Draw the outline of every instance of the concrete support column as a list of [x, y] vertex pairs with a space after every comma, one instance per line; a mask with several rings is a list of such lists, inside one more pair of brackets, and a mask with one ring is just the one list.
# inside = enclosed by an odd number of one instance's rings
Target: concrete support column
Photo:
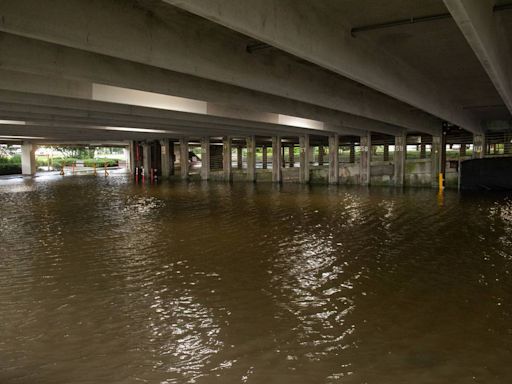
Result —
[[352, 142], [352, 144], [350, 144], [349, 161], [351, 163], [355, 163], [355, 146]]
[[137, 143], [134, 141], [130, 141], [129, 145], [130, 157], [129, 156], [130, 162], [129, 166], [130, 168], [130, 173], [134, 173], [137, 166], [138, 166], [136, 163], [136, 147]]
[[131, 141], [129, 147], [123, 148], [123, 153], [124, 159], [126, 163], [126, 167], [129, 173], [131, 173], [134, 168], [132, 166], [132, 155], [133, 151], [132, 146], [132, 144]]
[[189, 167], [189, 141], [188, 137], [184, 138], [180, 138], [180, 158], [181, 178], [184, 180], [188, 179]]
[[243, 155], [242, 148], [241, 146], [237, 146], [237, 167], [238, 169], [242, 169], [243, 167]]
[[267, 147], [268, 146], [264, 145], [262, 147], [262, 167], [263, 169], [267, 169], [268, 167], [268, 154]]
[[485, 155], [485, 135], [483, 134], [474, 134], [473, 137], [473, 158], [483, 158]]
[[144, 175], [145, 177], [149, 177], [150, 173], [151, 163], [151, 145], [145, 142], [142, 145], [142, 150], [143, 148], [142, 154], [142, 158], [143, 156], [142, 162], [144, 170]]
[[37, 169], [36, 164], [36, 160], [35, 156], [36, 146], [30, 143], [23, 143], [21, 149], [22, 149], [21, 160], [22, 174], [24, 175], [31, 176], [35, 175]]
[[174, 142], [170, 142], [169, 147], [169, 171], [170, 175], [175, 175], [175, 160], [176, 162], [175, 147]]
[[309, 183], [310, 179], [310, 141], [310, 137], [307, 133], [305, 136], [300, 136], [299, 140], [300, 146], [300, 183]]
[[384, 144], [383, 159], [385, 161], [389, 161], [389, 146], [388, 144]]
[[395, 186], [400, 187], [404, 186], [405, 178], [405, 174], [406, 152], [406, 133], [394, 137], [395, 139], [394, 165], [394, 180]]
[[293, 144], [289, 146], [289, 163], [291, 168], [293, 168], [295, 164], [294, 150], [294, 146]]
[[338, 133], [333, 135], [329, 136], [329, 184], [338, 184], [339, 180], [339, 137]]
[[461, 144], [459, 154], [460, 157], [465, 157], [466, 155], [466, 144]]
[[360, 137], [360, 181], [361, 185], [370, 185], [371, 171], [371, 133], [369, 132], [365, 135]]
[[432, 188], [438, 188], [439, 186], [438, 179], [442, 169], [441, 165], [442, 159], [442, 145], [443, 141], [441, 136], [432, 136], [432, 141], [431, 162], [431, 166]]
[[426, 146], [425, 144], [421, 144], [420, 147], [420, 159], [425, 159], [426, 157]]
[[171, 161], [170, 154], [170, 144], [169, 139], [164, 139], [160, 141], [161, 149], [161, 165], [162, 169], [161, 170], [162, 178], [169, 178], [169, 177], [171, 173], [171, 164], [170, 166]]
[[324, 147], [323, 145], [319, 145], [318, 160], [318, 165], [321, 166], [324, 164]]
[[224, 180], [230, 182], [232, 179], [232, 146], [231, 137], [224, 137], [223, 140], [223, 164]]
[[272, 139], [272, 181], [278, 183], [282, 182], [282, 163], [281, 150], [282, 146], [281, 141], [281, 136], [273, 136]]
[[210, 141], [209, 137], [202, 137], [201, 140], [201, 169], [200, 173], [202, 181], [203, 180], [208, 180], [210, 175]]
[[247, 180], [252, 182], [256, 182], [256, 140], [255, 136], [249, 136], [246, 138], [247, 148]]

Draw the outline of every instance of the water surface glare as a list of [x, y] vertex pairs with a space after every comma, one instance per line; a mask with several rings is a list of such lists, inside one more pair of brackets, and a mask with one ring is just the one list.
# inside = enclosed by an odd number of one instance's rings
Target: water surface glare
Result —
[[82, 177], [0, 180], [0, 384], [123, 383], [508, 383], [512, 381], [512, 196], [447, 194], [441, 201], [432, 190], [362, 189], [324, 186], [178, 183], [147, 187], [135, 186], [125, 177]]

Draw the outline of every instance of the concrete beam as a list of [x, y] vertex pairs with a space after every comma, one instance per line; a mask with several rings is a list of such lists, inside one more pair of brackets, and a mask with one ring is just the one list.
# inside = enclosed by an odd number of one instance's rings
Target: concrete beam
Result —
[[493, 11], [495, 1], [491, 0], [444, 0], [445, 4], [470, 45], [501, 96], [509, 111], [512, 113], [512, 61], [511, 50], [505, 40], [506, 32], [500, 29], [500, 25]]
[[352, 135], [354, 130], [327, 126], [332, 131], [311, 129], [260, 122], [200, 114], [121, 104], [98, 101], [34, 94], [4, 90], [0, 90], [0, 110], [3, 114], [18, 111], [23, 113], [25, 117], [37, 112], [67, 116], [75, 116], [92, 120], [111, 119], [103, 125], [113, 125], [120, 124], [129, 127], [141, 120], [155, 127], [179, 129], [185, 127], [211, 129], [210, 135], [222, 135], [231, 132], [232, 135], [247, 133], [271, 136], [276, 133], [296, 136], [306, 133], [318, 135], [327, 135], [331, 132], [344, 132]]
[[[0, 33], [0, 42], [5, 49], [0, 50], [0, 79], [0, 89], [58, 96], [92, 98], [92, 82], [174, 96], [208, 101], [208, 114], [223, 117], [234, 117], [257, 121], [277, 122], [280, 114], [325, 122], [325, 129], [344, 134], [360, 135], [356, 130], [368, 130], [388, 134], [396, 134], [394, 126], [382, 122], [285, 98], [201, 78], [115, 58], [4, 33]], [[431, 126], [421, 123], [427, 117], [417, 112], [416, 119], [420, 130], [430, 130]], [[338, 131], [340, 124], [345, 132]]]
[[330, 8], [321, 2], [303, 2], [299, 3], [294, 0], [265, 0], [251, 1], [249, 5], [238, 0], [163, 0], [166, 2], [275, 47], [367, 86], [392, 97], [473, 132], [481, 132], [480, 124], [458, 104], [453, 101], [450, 90], [434, 84], [428, 78], [406, 63], [365, 39], [355, 39], [350, 32], [351, 27], [347, 21], [343, 24], [331, 17]]
[[[329, 72], [301, 63], [289, 56], [280, 54], [270, 62], [267, 58], [245, 53], [246, 40], [235, 36], [227, 36], [224, 29], [205, 24], [203, 20], [193, 18], [175, 11], [171, 7], [165, 12], [167, 17], [159, 17], [134, 0], [107, 2], [75, 0], [54, 0], [51, 8], [36, 0], [21, 0], [14, 2], [0, 2], [0, 12], [2, 16], [1, 31], [142, 64], [146, 64], [176, 72], [200, 77], [317, 106], [368, 118], [397, 126], [428, 132], [438, 124], [437, 120], [428, 115], [412, 111], [409, 106]], [[83, 66], [81, 62], [73, 62], [64, 68], [76, 65]], [[334, 51], [342, 51], [338, 45]], [[374, 60], [379, 63], [388, 60]]]

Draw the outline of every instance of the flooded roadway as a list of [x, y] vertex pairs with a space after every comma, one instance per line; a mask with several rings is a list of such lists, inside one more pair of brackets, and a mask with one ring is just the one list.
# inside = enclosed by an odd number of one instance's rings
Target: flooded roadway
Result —
[[177, 183], [148, 187], [135, 186], [126, 178], [79, 177], [2, 180], [0, 184], [0, 383], [295, 383], [510, 383], [512, 374], [512, 196], [501, 195], [461, 195], [449, 191], [441, 202], [432, 190], [363, 189], [321, 186]]

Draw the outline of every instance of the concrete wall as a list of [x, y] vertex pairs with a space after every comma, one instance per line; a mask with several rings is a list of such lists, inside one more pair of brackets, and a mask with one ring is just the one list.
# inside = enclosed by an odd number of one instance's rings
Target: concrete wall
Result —
[[410, 187], [431, 187], [432, 179], [431, 173], [432, 168], [431, 159], [415, 159], [413, 160], [406, 160], [405, 179], [405, 186]]
[[370, 185], [379, 186], [390, 186], [394, 185], [394, 166], [392, 162], [386, 161], [371, 161], [370, 180]]
[[[431, 188], [431, 174], [432, 164], [430, 159], [412, 159], [406, 161], [405, 174], [405, 187], [414, 187]], [[393, 162], [385, 161], [373, 161], [371, 164], [371, 185], [376, 186], [394, 186], [394, 167]], [[360, 163], [340, 163], [339, 172], [339, 185], [358, 185], [360, 182]], [[322, 166], [312, 166], [310, 170], [310, 184], [323, 184], [327, 185], [329, 182], [329, 165]], [[282, 168], [282, 183], [300, 183], [300, 167], [293, 168]], [[450, 167], [450, 163], [448, 160], [446, 170], [445, 187], [451, 189], [458, 188], [458, 179], [459, 175], [457, 169]], [[261, 183], [272, 182], [272, 169], [256, 169], [256, 182]], [[246, 169], [238, 169], [234, 168], [232, 178], [233, 182], [247, 182], [248, 178]], [[209, 180], [219, 182], [225, 182], [225, 173], [221, 170], [211, 170]], [[199, 175], [190, 175], [188, 180], [200, 180]], [[171, 180], [179, 180], [179, 176], [173, 176]]]
[[356, 185], [360, 183], [360, 163], [341, 163], [339, 169], [339, 183], [347, 185]]
[[329, 171], [328, 166], [315, 166], [310, 168], [310, 183], [315, 184], [328, 184], [328, 179]]
[[293, 168], [283, 168], [282, 171], [282, 181], [286, 183], [286, 182], [290, 183], [296, 183], [300, 182], [300, 178], [299, 171], [300, 173], [300, 168], [295, 167]]

